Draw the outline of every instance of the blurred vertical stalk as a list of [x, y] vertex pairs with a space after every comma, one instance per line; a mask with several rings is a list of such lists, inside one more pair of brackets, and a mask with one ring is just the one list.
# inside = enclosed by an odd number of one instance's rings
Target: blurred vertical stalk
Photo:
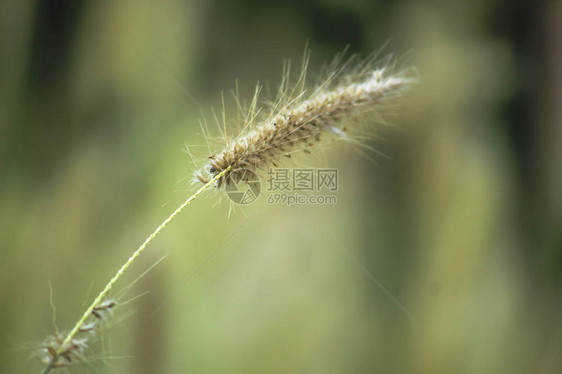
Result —
[[556, 1], [549, 1], [544, 4], [543, 24], [544, 24], [542, 47], [544, 55], [543, 83], [544, 89], [540, 98], [539, 119], [545, 126], [536, 126], [536, 162], [535, 166], [539, 174], [539, 188], [543, 193], [538, 194], [541, 200], [541, 208], [547, 222], [551, 222], [553, 226], [547, 227], [548, 233], [557, 233], [562, 217], [562, 163], [562, 106], [560, 101], [562, 97], [562, 44], [560, 40], [562, 33], [562, 2]]

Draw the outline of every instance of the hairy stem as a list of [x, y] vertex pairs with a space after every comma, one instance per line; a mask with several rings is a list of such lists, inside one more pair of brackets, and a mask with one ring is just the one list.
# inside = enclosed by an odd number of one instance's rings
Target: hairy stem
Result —
[[147, 238], [120, 268], [86, 310], [82, 316], [65, 338], [58, 350], [56, 355], [43, 370], [41, 374], [47, 374], [55, 365], [65, 347], [69, 345], [72, 340], [79, 330], [84, 324], [94, 309], [106, 296], [115, 284], [154, 238], [189, 204], [202, 193], [210, 187], [229, 171], [230, 167], [218, 174], [198, 190], [182, 204], [165, 220]]

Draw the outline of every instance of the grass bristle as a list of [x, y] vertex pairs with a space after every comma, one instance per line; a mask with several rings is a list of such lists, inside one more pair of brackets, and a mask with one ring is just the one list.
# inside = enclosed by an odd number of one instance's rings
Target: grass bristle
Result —
[[106, 323], [109, 317], [111, 317], [114, 309], [117, 305], [117, 302], [113, 300], [105, 300], [93, 309], [90, 319], [80, 327], [76, 336], [67, 342], [65, 340], [66, 334], [57, 332], [47, 338], [38, 351], [39, 357], [44, 364], [51, 369], [64, 368], [73, 365], [79, 364], [86, 361], [85, 352], [89, 345], [95, 338], [95, 332], [100, 328], [102, 323]]

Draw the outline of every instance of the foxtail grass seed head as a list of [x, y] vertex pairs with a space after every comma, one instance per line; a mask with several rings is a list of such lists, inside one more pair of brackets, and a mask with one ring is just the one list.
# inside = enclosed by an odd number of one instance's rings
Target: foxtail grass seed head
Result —
[[195, 172], [196, 180], [205, 184], [189, 197], [166, 219], [158, 226], [130, 256], [93, 300], [71, 330], [64, 335], [58, 332], [48, 338], [41, 346], [38, 353], [45, 365], [43, 374], [57, 368], [70, 366], [83, 361], [87, 350], [102, 322], [111, 317], [118, 302], [106, 299], [113, 287], [145, 249], [182, 210], [205, 191], [213, 186], [217, 187], [228, 186], [232, 183], [247, 182], [249, 177], [272, 166], [277, 166], [280, 161], [301, 154], [311, 153], [311, 149], [336, 139], [360, 143], [364, 137], [374, 137], [372, 125], [382, 121], [381, 110], [394, 103], [399, 96], [415, 82], [413, 70], [398, 70], [395, 63], [386, 63], [378, 68], [373, 59], [361, 61], [352, 58], [343, 64], [339, 64], [340, 58], [328, 68], [324, 78], [312, 89], [306, 87], [306, 77], [309, 54], [305, 54], [300, 75], [295, 83], [290, 83], [289, 65], [286, 65], [282, 81], [276, 99], [268, 104], [259, 104], [259, 85], [248, 108], [244, 109], [235, 95], [239, 110], [237, 125], [242, 128], [236, 137], [229, 139], [226, 133], [226, 114], [223, 109], [224, 144], [220, 150], [209, 156], [207, 166]]
[[[353, 58], [342, 67], [334, 69], [310, 91], [305, 88], [306, 69], [308, 58], [306, 55], [302, 73], [295, 85], [290, 88], [288, 73], [285, 73], [278, 97], [274, 103], [258, 108], [256, 104], [259, 93], [258, 88], [249, 111], [245, 113], [243, 126], [246, 130], [233, 139], [227, 141], [223, 149], [208, 157], [208, 164], [202, 169], [195, 172], [196, 179], [206, 184], [210, 179], [228, 168], [231, 170], [216, 182], [217, 187], [245, 181], [246, 176], [273, 166], [277, 166], [280, 160], [297, 156], [301, 153], [310, 153], [310, 149], [335, 139], [354, 141], [354, 136], [360, 132], [360, 120], [371, 123], [380, 117], [379, 110], [392, 103], [415, 82], [412, 69], [399, 71], [387, 63], [385, 67], [375, 68], [372, 61], [356, 63]], [[373, 129], [367, 129], [366, 135], [372, 134]]]

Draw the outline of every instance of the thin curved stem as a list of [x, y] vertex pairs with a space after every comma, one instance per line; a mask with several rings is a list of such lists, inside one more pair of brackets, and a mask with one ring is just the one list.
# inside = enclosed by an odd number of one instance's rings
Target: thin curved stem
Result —
[[68, 334], [58, 349], [56, 354], [42, 372], [42, 374], [47, 374], [54, 367], [60, 356], [60, 354], [68, 345], [84, 324], [95, 308], [107, 295], [114, 285], [154, 238], [188, 205], [196, 198], [215, 183], [232, 168], [229, 166], [210, 180], [209, 182], [204, 185], [191, 196], [182, 204], [165, 220], [147, 238], [120, 268], [114, 276], [110, 280], [86, 310], [70, 332]]

